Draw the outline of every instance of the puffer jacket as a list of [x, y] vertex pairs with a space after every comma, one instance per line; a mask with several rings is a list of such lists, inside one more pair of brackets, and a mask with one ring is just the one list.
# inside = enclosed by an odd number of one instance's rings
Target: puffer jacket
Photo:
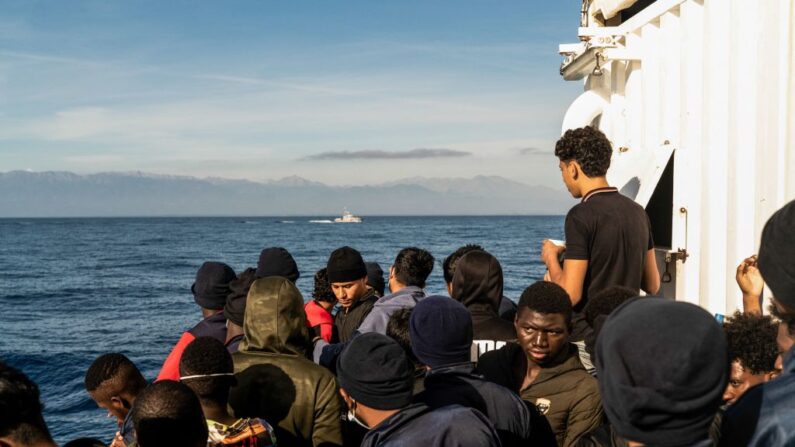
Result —
[[496, 258], [490, 254], [482, 251], [473, 251], [463, 256], [457, 263], [452, 285], [452, 298], [462, 303], [467, 309], [472, 317], [473, 325], [473, 348], [472, 361], [476, 362], [479, 356], [486, 352], [501, 348], [508, 342], [516, 339], [516, 333], [513, 323], [502, 319], [499, 314], [500, 304], [503, 299], [503, 275], [501, 267]]
[[521, 389], [527, 369], [527, 357], [519, 344], [510, 343], [499, 350], [487, 353], [482, 356], [476, 370], [487, 379], [518, 392], [522, 399], [536, 406], [540, 412], [546, 416], [557, 439], [558, 445], [566, 447], [573, 445], [581, 436], [599, 427], [603, 420], [603, 412], [597, 382], [591, 375], [587, 373], [580, 362], [577, 347], [569, 342], [551, 365], [542, 369], [537, 377], [529, 386]]
[[230, 392], [230, 404], [236, 417], [261, 417], [274, 426], [279, 444], [293, 446], [338, 446], [342, 444], [340, 424], [340, 401], [335, 377], [327, 370], [313, 363], [306, 357], [310, 343], [301, 294], [292, 282], [283, 277], [265, 277], [254, 282], [249, 292], [244, 321], [244, 338], [233, 358], [238, 383]]

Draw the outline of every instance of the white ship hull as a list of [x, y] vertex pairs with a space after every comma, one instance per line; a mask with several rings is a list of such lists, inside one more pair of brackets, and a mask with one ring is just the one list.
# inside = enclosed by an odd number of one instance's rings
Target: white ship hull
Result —
[[612, 141], [615, 151], [608, 180], [648, 209], [658, 240], [658, 264], [665, 275], [661, 295], [698, 304], [715, 313], [729, 314], [742, 306], [741, 295], [734, 281], [734, 268], [744, 258], [757, 252], [762, 228], [769, 215], [795, 197], [795, 18], [795, 2], [788, 0], [747, 1], [741, 0], [658, 0], [626, 21], [615, 26], [588, 25], [579, 29], [581, 43], [560, 46], [565, 59], [560, 72], [566, 80], [584, 80], [585, 92], [571, 106], [564, 119], [563, 130], [596, 123]]

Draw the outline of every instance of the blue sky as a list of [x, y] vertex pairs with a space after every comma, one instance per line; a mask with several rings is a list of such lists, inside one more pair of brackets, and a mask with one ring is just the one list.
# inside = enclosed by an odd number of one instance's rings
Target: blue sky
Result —
[[566, 108], [583, 87], [559, 78], [557, 44], [575, 42], [580, 1], [402, 1], [246, 1], [212, 2], [3, 1], [0, 34], [0, 170], [67, 170], [75, 172], [125, 171], [262, 180], [296, 175], [331, 184], [368, 184], [414, 176], [447, 177], [498, 175], [531, 184], [559, 185], [559, 172], [551, 152]]

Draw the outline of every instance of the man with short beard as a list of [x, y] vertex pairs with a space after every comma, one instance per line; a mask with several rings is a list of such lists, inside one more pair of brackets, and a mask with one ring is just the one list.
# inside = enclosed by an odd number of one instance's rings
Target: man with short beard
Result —
[[517, 343], [510, 342], [498, 350], [485, 353], [480, 357], [477, 370], [488, 379], [517, 392], [523, 400], [535, 405], [547, 418], [560, 446], [566, 447], [574, 444], [579, 437], [599, 426], [602, 420], [602, 407], [596, 380], [585, 371], [579, 359], [577, 346], [568, 342], [571, 325], [572, 306], [567, 293], [558, 285], [547, 282], [536, 282], [522, 293], [515, 322]]
[[335, 326], [339, 337], [339, 341], [344, 342], [350, 340], [363, 321], [369, 314], [378, 298], [373, 290], [367, 286], [367, 269], [360, 253], [351, 247], [345, 246], [334, 250], [329, 257], [326, 270], [328, 281], [340, 307], [334, 319]]

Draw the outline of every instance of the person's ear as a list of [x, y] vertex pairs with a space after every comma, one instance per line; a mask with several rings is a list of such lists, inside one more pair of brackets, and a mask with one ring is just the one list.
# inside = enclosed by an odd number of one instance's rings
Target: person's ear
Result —
[[581, 171], [581, 169], [577, 161], [571, 161], [567, 164], [567, 168], [569, 171], [569, 175], [572, 179], [573, 180], [578, 180], [579, 175]]
[[390, 266], [389, 271], [389, 279], [390, 279], [394, 278], [394, 266]]
[[451, 282], [447, 283], [446, 284], [447, 290], [450, 297], [454, 296], [453, 295], [453, 283]]
[[350, 396], [346, 391], [344, 388], [340, 388], [339, 392], [345, 402], [347, 407], [350, 408], [353, 404], [352, 398]]
[[121, 410], [128, 410], [131, 408], [130, 407], [126, 400], [122, 398], [119, 396], [113, 396], [110, 398], [110, 402], [114, 409]]

